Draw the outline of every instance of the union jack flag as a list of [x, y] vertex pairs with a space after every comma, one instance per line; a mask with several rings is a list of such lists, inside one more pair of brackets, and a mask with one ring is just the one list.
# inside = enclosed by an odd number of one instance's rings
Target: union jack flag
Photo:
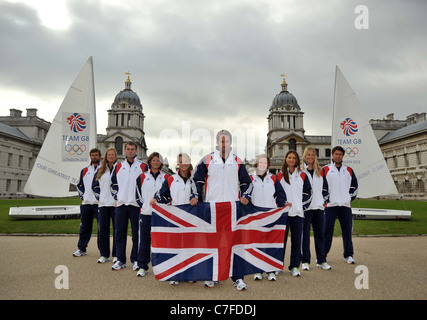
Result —
[[199, 202], [197, 206], [185, 205], [174, 206], [157, 204], [153, 205], [151, 237], [152, 241], [152, 264], [155, 278], [162, 281], [218, 281], [225, 280], [234, 275], [242, 276], [259, 272], [270, 272], [283, 269], [284, 247], [284, 239], [288, 207], [272, 209], [256, 207], [250, 203], [246, 206], [238, 202], [227, 202], [213, 203]]

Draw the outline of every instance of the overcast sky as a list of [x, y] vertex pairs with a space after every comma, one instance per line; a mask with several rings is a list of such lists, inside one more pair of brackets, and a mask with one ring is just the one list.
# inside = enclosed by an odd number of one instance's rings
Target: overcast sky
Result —
[[[145, 116], [146, 141], [150, 152], [158, 149], [162, 130], [169, 129], [182, 133], [182, 121], [190, 121], [190, 133], [204, 128], [213, 134], [215, 130], [225, 128], [257, 135], [255, 153], [262, 152], [265, 146], [268, 113], [273, 99], [281, 90], [281, 74], [285, 72], [289, 91], [294, 94], [304, 114], [304, 125], [307, 135], [331, 135], [331, 124], [335, 68], [337, 64], [352, 87], [369, 119], [381, 119], [391, 112], [398, 119], [405, 119], [408, 114], [427, 111], [426, 95], [427, 83], [427, 23], [425, 17], [427, 1], [359, 1], [219, 0], [150, 0], [132, 1], [94, 0], [45, 1], [41, 0], [19, 1], [0, 0], [0, 115], [8, 115], [11, 108], [21, 109], [25, 115], [27, 108], [37, 108], [39, 117], [52, 121], [69, 87], [88, 58], [93, 55], [94, 65], [98, 133], [105, 133], [107, 115], [116, 94], [124, 88], [125, 72], [131, 72], [132, 89], [140, 96]], [[356, 29], [355, 21], [364, 22], [354, 10], [361, 3], [368, 9], [368, 29]]]

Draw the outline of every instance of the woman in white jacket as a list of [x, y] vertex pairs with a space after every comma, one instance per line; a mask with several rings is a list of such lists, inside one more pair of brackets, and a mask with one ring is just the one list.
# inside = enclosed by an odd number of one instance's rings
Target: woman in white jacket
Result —
[[324, 230], [325, 221], [324, 208], [325, 201], [322, 194], [323, 184], [323, 178], [321, 175], [321, 169], [318, 163], [316, 152], [314, 148], [308, 147], [304, 151], [302, 168], [310, 181], [312, 188], [312, 199], [310, 205], [304, 214], [305, 218], [303, 228], [302, 255], [302, 270], [309, 270], [309, 266], [311, 257], [310, 248], [310, 234], [311, 224], [313, 227], [313, 232], [317, 262], [317, 268], [328, 270], [331, 269], [330, 265], [326, 262]]
[[288, 213], [284, 245], [286, 250], [286, 244], [289, 231], [291, 232], [291, 252], [289, 269], [292, 276], [301, 276], [300, 272], [298, 268], [301, 262], [301, 247], [303, 227], [304, 212], [310, 204], [311, 198], [311, 186], [306, 174], [300, 170], [300, 158], [296, 151], [292, 150], [289, 150], [286, 155], [282, 167], [282, 171], [277, 176], [283, 187], [286, 193], [287, 201], [292, 204]]
[[111, 180], [111, 174], [117, 159], [117, 151], [113, 148], [108, 148], [105, 153], [104, 157], [101, 164], [94, 177], [92, 185], [92, 189], [98, 201], [98, 243], [101, 257], [98, 259], [98, 263], [102, 263], [109, 261], [110, 251], [110, 221], [112, 221], [113, 231], [113, 239], [112, 256], [116, 258], [116, 248], [114, 236], [115, 224], [115, 206], [116, 202], [113, 197], [110, 190]]
[[169, 175], [163, 172], [162, 173], [163, 161], [161, 156], [157, 151], [150, 154], [147, 160], [150, 169], [146, 172], [144, 172], [137, 178], [136, 187], [136, 200], [141, 209], [139, 221], [139, 243], [137, 256], [138, 265], [139, 269], [136, 275], [141, 277], [148, 274], [148, 263], [150, 262], [151, 236], [151, 226], [152, 206], [150, 202], [162, 186], [164, 182], [168, 179]]
[[[275, 175], [269, 172], [270, 160], [268, 156], [264, 154], [262, 154], [256, 157], [255, 170], [250, 176], [252, 180], [253, 188], [251, 197], [251, 201], [255, 206], [267, 208], [274, 208], [283, 207], [287, 204], [285, 192], [281, 184]], [[274, 270], [273, 272], [267, 272], [267, 279], [271, 281], [277, 280]], [[262, 273], [256, 273], [254, 276], [254, 280], [262, 280], [263, 277]]]

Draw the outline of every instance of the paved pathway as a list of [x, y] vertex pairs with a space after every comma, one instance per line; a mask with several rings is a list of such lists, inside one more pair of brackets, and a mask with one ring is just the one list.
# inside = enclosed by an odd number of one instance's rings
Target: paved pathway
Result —
[[[205, 288], [201, 282], [193, 283], [183, 283], [178, 286], [172, 286], [167, 282], [158, 282], [152, 273], [141, 279], [129, 268], [119, 271], [111, 271], [111, 261], [104, 264], [96, 263], [99, 253], [96, 246], [96, 238], [92, 238], [86, 256], [77, 258], [73, 257], [78, 238], [74, 236], [0, 236], [0, 300], [28, 300], [48, 299], [59, 300], [119, 300], [123, 299], [164, 300], [239, 300], [334, 299], [398, 299], [423, 300], [427, 298], [427, 236], [391, 237], [353, 237], [356, 265], [349, 265], [343, 262], [341, 238], [335, 238], [328, 259], [332, 269], [328, 271], [317, 269], [312, 262], [310, 271], [301, 271], [303, 276], [294, 278], [287, 271], [277, 276], [277, 281], [253, 281], [251, 276], [246, 277], [247, 291], [239, 292], [234, 289], [231, 280], [224, 281], [212, 288]], [[55, 268], [60, 265], [67, 266], [69, 274], [69, 289], [56, 289], [55, 280], [63, 273], [55, 273]], [[357, 289], [355, 283], [367, 285], [369, 289]], [[289, 250], [286, 251], [285, 266], [289, 263]], [[129, 237], [128, 242], [128, 257], [131, 241]], [[362, 276], [366, 276], [364, 281], [358, 281]], [[312, 238], [312, 255], [314, 251]]]

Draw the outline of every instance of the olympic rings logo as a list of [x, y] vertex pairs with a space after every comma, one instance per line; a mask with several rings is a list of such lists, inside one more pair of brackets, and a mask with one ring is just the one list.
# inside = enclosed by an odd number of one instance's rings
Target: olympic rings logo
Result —
[[74, 144], [75, 145], [67, 144], [65, 147], [65, 151], [68, 152], [69, 155], [80, 155], [85, 152], [87, 148], [86, 145], [83, 144], [79, 146], [80, 145]]
[[353, 158], [355, 156], [359, 153], [359, 149], [357, 147], [351, 148], [352, 147], [347, 147], [345, 151], [345, 157], [349, 157]]

